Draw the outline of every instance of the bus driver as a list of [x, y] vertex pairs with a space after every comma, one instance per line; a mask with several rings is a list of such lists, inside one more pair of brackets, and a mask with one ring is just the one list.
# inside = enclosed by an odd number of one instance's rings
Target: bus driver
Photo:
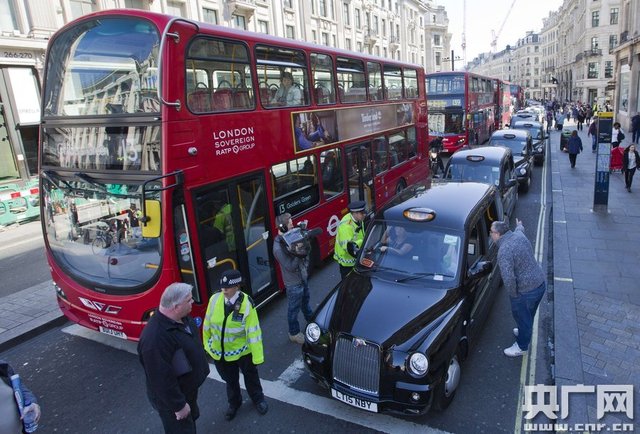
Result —
[[271, 104], [281, 106], [293, 106], [302, 105], [302, 93], [299, 87], [293, 85], [293, 77], [291, 73], [284, 71], [281, 76], [281, 85], [274, 96], [271, 100]]

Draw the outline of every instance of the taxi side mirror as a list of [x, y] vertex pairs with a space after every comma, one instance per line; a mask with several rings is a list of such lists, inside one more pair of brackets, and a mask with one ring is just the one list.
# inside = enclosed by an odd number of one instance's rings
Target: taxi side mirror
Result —
[[478, 262], [468, 270], [468, 276], [471, 278], [477, 278], [490, 274], [493, 269], [493, 263], [490, 261], [481, 261]]
[[160, 238], [161, 222], [161, 208], [160, 201], [156, 200], [145, 200], [144, 207], [143, 217], [140, 219], [142, 223], [142, 237], [147, 238]]

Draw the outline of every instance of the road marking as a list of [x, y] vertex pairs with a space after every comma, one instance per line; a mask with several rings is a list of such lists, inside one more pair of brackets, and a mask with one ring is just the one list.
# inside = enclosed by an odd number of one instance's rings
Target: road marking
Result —
[[[449, 434], [444, 431], [400, 419], [384, 414], [366, 412], [348, 406], [334, 399], [295, 389], [291, 387], [305, 372], [304, 363], [301, 358], [297, 358], [275, 381], [261, 379], [263, 392], [267, 398], [306, 409], [313, 412], [333, 417], [355, 425], [393, 434], [416, 433]], [[132, 354], [137, 355], [137, 343], [120, 339], [75, 324], [62, 329], [63, 332], [74, 336], [88, 339]], [[213, 364], [210, 364], [210, 373], [207, 377], [217, 382], [224, 383]], [[246, 389], [242, 375], [240, 379], [241, 388]]]
[[20, 245], [31, 243], [32, 243], [39, 240], [43, 243], [41, 244], [44, 245], [44, 241], [42, 236], [37, 236], [39, 237], [35, 237], [24, 240], [19, 241], [12, 243], [7, 244], [3, 244], [0, 250], [7, 250], [12, 249]]
[[573, 282], [573, 279], [571, 278], [560, 277], [554, 276], [554, 281], [565, 282]]

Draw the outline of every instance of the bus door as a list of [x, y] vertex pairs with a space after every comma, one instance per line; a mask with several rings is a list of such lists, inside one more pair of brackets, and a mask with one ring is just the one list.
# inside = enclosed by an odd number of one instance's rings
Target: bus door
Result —
[[367, 205], [367, 209], [371, 210], [375, 209], [373, 174], [371, 155], [371, 143], [359, 144], [346, 148], [347, 176], [349, 183], [349, 202], [360, 200], [364, 200]]
[[220, 274], [231, 268], [240, 270], [245, 280], [243, 289], [257, 301], [277, 287], [274, 271], [272, 254], [268, 244], [269, 237], [267, 203], [264, 178], [260, 175], [229, 181], [224, 184], [198, 191], [195, 196], [195, 201], [199, 238], [203, 264], [206, 272], [207, 286], [210, 292], [218, 290]]

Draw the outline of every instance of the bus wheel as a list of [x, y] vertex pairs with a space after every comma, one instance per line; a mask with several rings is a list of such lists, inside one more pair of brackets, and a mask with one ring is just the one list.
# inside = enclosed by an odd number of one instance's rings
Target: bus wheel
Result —
[[406, 188], [406, 184], [405, 184], [404, 180], [400, 180], [402, 181], [399, 181], [396, 187], [395, 192], [397, 194], [404, 190]]

